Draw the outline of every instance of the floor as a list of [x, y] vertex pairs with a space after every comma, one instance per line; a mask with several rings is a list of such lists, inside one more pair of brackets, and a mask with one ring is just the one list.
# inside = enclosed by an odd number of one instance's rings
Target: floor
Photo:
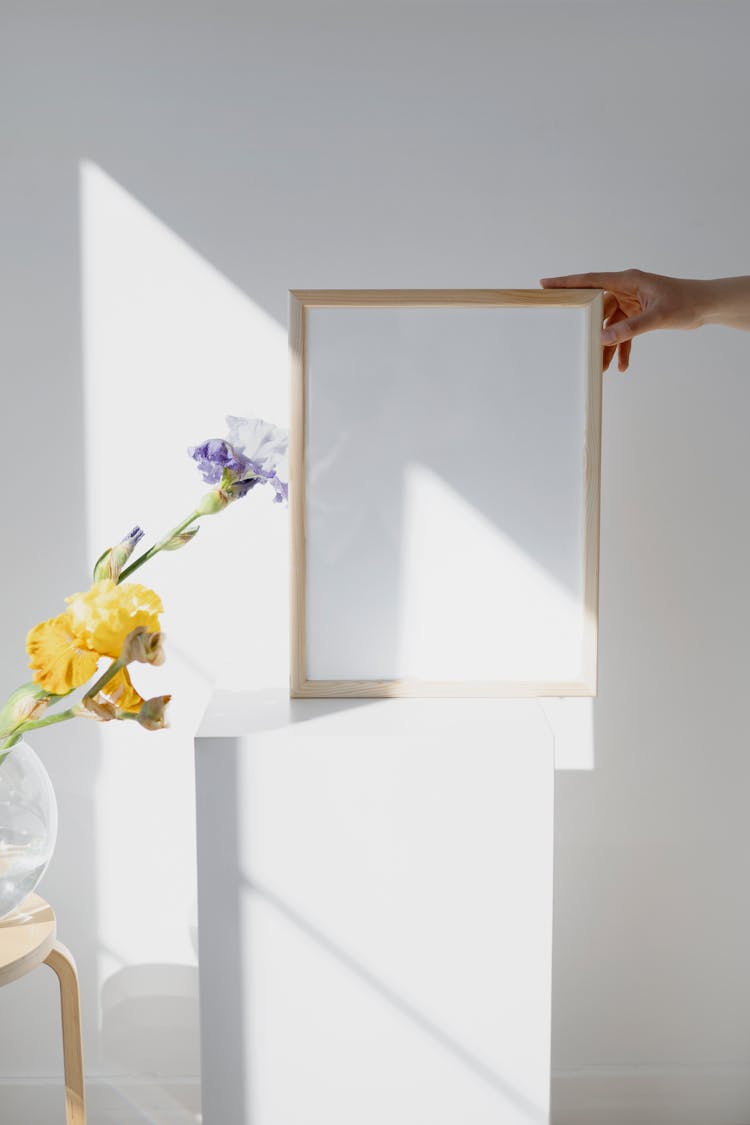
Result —
[[[152, 1081], [115, 1078], [87, 1080], [87, 1125], [200, 1125], [200, 1084], [195, 1078], [161, 1084]], [[7, 1125], [51, 1125], [64, 1122], [64, 1095], [61, 1083], [48, 1080], [0, 1080], [0, 1121]]]

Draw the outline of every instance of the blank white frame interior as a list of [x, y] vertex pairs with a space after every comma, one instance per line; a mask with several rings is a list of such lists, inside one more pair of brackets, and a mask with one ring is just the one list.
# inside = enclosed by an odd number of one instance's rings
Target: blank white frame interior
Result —
[[600, 290], [311, 290], [290, 293], [290, 344], [292, 371], [290, 498], [292, 533], [291, 616], [291, 696], [296, 697], [462, 696], [466, 697], [591, 696], [596, 695], [601, 419], [601, 349], [602, 295]]

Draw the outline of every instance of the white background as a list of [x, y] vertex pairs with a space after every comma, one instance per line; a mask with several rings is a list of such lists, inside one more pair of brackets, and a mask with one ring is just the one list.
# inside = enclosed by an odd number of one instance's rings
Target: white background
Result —
[[[542, 274], [633, 265], [679, 275], [715, 276], [749, 271], [746, 47], [750, 18], [744, 5], [706, 4], [357, 4], [37, 3], [5, 3], [0, 20], [2, 135], [0, 292], [4, 452], [1, 681], [10, 689], [25, 677], [22, 636], [34, 621], [60, 611], [62, 596], [83, 587], [98, 551], [140, 519], [155, 534], [191, 503], [196, 484], [183, 447], [220, 431], [223, 412], [256, 410], [283, 422], [286, 405], [286, 290], [290, 287], [533, 286]], [[750, 336], [711, 327], [696, 334], [661, 333], [635, 342], [632, 373], [605, 377], [599, 695], [593, 709], [594, 769], [557, 774], [552, 1116], [559, 1122], [750, 1122], [750, 930], [747, 719], [750, 543], [747, 527]], [[88, 1063], [91, 1074], [120, 1074], [128, 1102], [147, 1097], [143, 1076], [159, 1074], [167, 1107], [194, 1107], [197, 1069], [191, 723], [213, 681], [227, 688], [284, 681], [286, 673], [286, 547], [282, 513], [255, 495], [206, 526], [189, 550], [143, 572], [169, 603], [170, 662], [158, 672], [158, 689], [175, 691], [174, 730], [165, 736], [77, 727], [36, 739], [57, 785], [61, 818], [59, 849], [44, 885], [81, 969]], [[2, 993], [2, 1074], [14, 1078], [54, 1076], [60, 1065], [57, 1027], [38, 1013], [54, 1001], [53, 983], [36, 974]], [[5, 1085], [4, 1105], [26, 1104], [27, 1090]]]

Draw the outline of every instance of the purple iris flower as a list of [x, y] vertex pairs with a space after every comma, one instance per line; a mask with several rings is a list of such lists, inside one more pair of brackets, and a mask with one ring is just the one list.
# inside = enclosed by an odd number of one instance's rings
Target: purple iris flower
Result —
[[229, 430], [229, 439], [235, 449], [240, 449], [248, 459], [254, 471], [266, 482], [270, 483], [274, 492], [274, 501], [279, 502], [288, 500], [288, 431], [271, 423], [258, 418], [248, 419], [227, 415], [227, 423]]
[[254, 476], [233, 482], [232, 487], [232, 495], [237, 498], [243, 497], [254, 487], [262, 481], [258, 476]]
[[288, 502], [288, 482], [284, 482], [275, 474], [270, 480], [270, 481], [275, 493], [274, 498], [274, 502]]
[[233, 498], [240, 498], [260, 483], [271, 483], [275, 502], [288, 501], [288, 480], [287, 458], [288, 432], [261, 419], [245, 419], [229, 415], [227, 422], [229, 429], [229, 439], [211, 439], [187, 451], [197, 463], [206, 484], [218, 485]]
[[252, 471], [248, 459], [242, 454], [235, 451], [232, 445], [223, 439], [210, 439], [198, 446], [188, 449], [189, 454], [196, 462], [204, 481], [209, 484], [220, 484], [225, 471], [229, 472], [233, 478], [239, 479], [245, 474]]

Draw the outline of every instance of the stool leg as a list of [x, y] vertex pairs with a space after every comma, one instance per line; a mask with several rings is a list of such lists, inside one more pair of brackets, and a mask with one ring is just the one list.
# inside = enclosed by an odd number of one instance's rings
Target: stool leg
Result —
[[66, 1125], [86, 1125], [86, 1117], [78, 979], [75, 963], [71, 954], [62, 943], [57, 941], [44, 962], [51, 967], [59, 979], [61, 999], [63, 1051], [66, 1094]]

